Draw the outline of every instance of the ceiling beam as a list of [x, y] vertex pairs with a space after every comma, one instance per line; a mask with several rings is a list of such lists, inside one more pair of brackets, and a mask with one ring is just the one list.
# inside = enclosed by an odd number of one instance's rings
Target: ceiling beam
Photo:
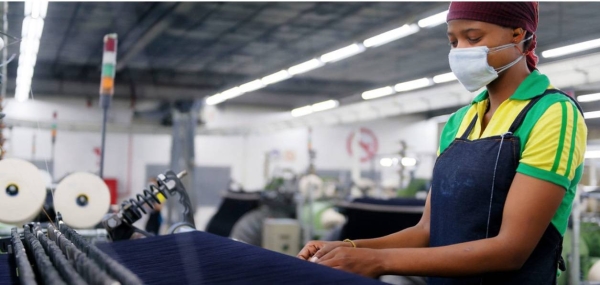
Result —
[[123, 68], [149, 44], [153, 41], [168, 28], [169, 28], [173, 19], [172, 17], [168, 17], [171, 13], [180, 14], [184, 14], [190, 12], [195, 3], [191, 2], [182, 2], [177, 4], [166, 13], [162, 15], [160, 19], [153, 24], [142, 36], [138, 38], [132, 46], [126, 50], [123, 56], [119, 57], [116, 69], [118, 71], [122, 70]]
[[[230, 34], [235, 33], [237, 30], [253, 20], [264, 10], [272, 5], [272, 4], [268, 2], [262, 5], [253, 11], [234, 25], [223, 32], [214, 40], [208, 45], [202, 47], [199, 51], [195, 51], [194, 54], [198, 52], [200, 53], [211, 48], [221, 41], [225, 37]], [[188, 59], [193, 53], [189, 53], [179, 59], [175, 65], [178, 65], [188, 60]]]
[[[339, 22], [359, 12], [363, 9], [369, 6], [373, 6], [373, 3], [361, 3], [357, 4], [355, 3], [351, 3], [357, 5], [351, 8], [345, 12], [321, 24], [316, 27], [310, 29], [302, 34], [298, 39], [290, 41], [285, 43], [285, 48], [293, 47], [298, 42], [306, 40], [307, 36], [315, 34], [324, 29], [329, 28]], [[203, 68], [207, 69], [213, 65], [221, 61], [223, 58], [231, 56], [236, 53], [242, 50], [249, 45], [254, 42], [260, 41], [264, 39], [269, 38], [272, 34], [264, 34], [253, 40], [246, 43], [247, 44], [242, 45], [221, 53], [217, 57], [210, 58], [208, 62], [204, 63]], [[297, 61], [299, 57], [295, 52], [293, 58]], [[277, 42], [277, 48], [282, 48], [281, 44]], [[235, 66], [234, 70], [238, 68]]]

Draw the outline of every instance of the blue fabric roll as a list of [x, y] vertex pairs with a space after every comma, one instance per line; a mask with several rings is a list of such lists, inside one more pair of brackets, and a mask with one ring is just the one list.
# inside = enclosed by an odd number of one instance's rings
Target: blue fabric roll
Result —
[[190, 232], [179, 234], [154, 237], [136, 240], [97, 244], [99, 248], [139, 276], [145, 284], [307, 284], [382, 284], [381, 282], [301, 260], [295, 257], [288, 256], [207, 233], [203, 232]]
[[10, 262], [9, 263], [10, 257], [12, 255], [6, 254], [0, 254], [0, 285], [6, 285], [19, 284], [18, 278], [16, 276], [13, 271], [15, 267], [14, 263]]

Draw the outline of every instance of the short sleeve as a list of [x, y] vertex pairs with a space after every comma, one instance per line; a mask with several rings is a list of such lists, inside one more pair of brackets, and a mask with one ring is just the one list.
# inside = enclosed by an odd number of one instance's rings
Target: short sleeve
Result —
[[568, 189], [571, 185], [572, 181], [575, 176], [576, 170], [584, 161], [587, 137], [587, 128], [583, 117], [575, 105], [575, 104], [569, 101], [562, 101], [553, 104], [549, 107], [535, 124], [529, 135], [528, 139], [523, 150], [517, 172], [543, 180], [548, 181]]
[[459, 129], [466, 114], [471, 107], [470, 105], [462, 108], [457, 111], [451, 115], [442, 130], [439, 143], [439, 147], [437, 153], [438, 157], [455, 139]]

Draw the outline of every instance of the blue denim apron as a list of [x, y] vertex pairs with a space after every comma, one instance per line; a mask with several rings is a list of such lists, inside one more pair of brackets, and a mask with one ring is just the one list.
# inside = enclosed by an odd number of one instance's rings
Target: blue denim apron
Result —
[[[431, 201], [430, 248], [473, 241], [497, 236], [500, 229], [505, 201], [520, 161], [520, 138], [513, 135], [523, 122], [528, 111], [546, 94], [555, 93], [565, 94], [557, 90], [550, 89], [533, 98], [517, 117], [507, 132], [502, 135], [474, 140], [467, 140], [477, 121], [478, 115], [474, 117], [464, 134], [455, 140], [437, 159], [433, 173]], [[489, 273], [483, 275], [461, 278], [429, 278], [429, 285], [472, 284], [555, 284], [559, 264], [564, 271], [564, 262], [561, 258], [562, 244], [562, 236], [554, 226], [550, 224], [531, 255], [519, 271]], [[582, 111], [576, 101], [572, 100], [577, 106]]]

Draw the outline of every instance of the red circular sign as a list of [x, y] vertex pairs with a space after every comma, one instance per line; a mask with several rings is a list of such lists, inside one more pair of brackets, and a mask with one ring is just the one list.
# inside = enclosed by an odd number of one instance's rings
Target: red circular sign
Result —
[[[361, 162], [365, 162], [369, 161], [374, 158], [378, 150], [378, 142], [377, 138], [374, 133], [374, 132], [369, 129], [365, 128], [360, 128], [360, 141], [359, 141], [361, 157]], [[352, 140], [353, 142], [355, 132], [354, 131], [350, 133], [347, 139], [347, 143], [346, 144], [348, 153], [351, 157], [353, 153], [352, 144]]]

